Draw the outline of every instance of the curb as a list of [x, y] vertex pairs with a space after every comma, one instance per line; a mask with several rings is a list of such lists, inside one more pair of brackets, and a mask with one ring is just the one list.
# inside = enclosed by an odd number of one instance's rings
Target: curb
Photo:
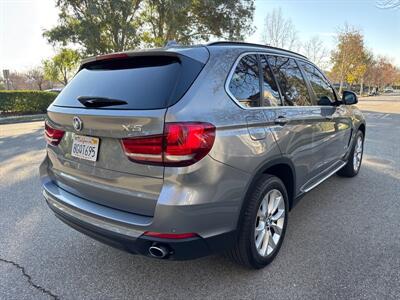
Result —
[[17, 123], [30, 122], [41, 121], [45, 120], [46, 114], [39, 114], [35, 115], [30, 115], [18, 116], [4, 117], [0, 117], [0, 124], [10, 124]]

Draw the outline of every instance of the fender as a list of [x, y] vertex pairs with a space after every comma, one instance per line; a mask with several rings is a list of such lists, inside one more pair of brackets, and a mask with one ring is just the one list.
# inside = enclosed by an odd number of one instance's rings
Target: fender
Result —
[[362, 131], [364, 136], [364, 140], [365, 140], [366, 130], [366, 123], [363, 119], [362, 122], [361, 120], [356, 128], [355, 126], [355, 130], [352, 131], [351, 137], [349, 143], [348, 151], [347, 152], [344, 156], [343, 159], [347, 161], [353, 145], [355, 141], [354, 138], [355, 140], [356, 133], [360, 130]]
[[245, 206], [246, 208], [248, 196], [252, 190], [252, 188], [255, 184], [260, 176], [267, 170], [272, 167], [277, 165], [282, 164], [286, 165], [290, 167], [292, 173], [293, 187], [293, 194], [289, 200], [290, 205], [290, 209], [293, 207], [296, 201], [294, 201], [298, 198], [295, 194], [296, 188], [296, 173], [293, 162], [289, 158], [285, 156], [280, 155], [272, 158], [273, 159], [269, 158], [262, 163], [260, 165], [255, 171], [252, 175], [251, 179], [246, 187], [246, 191], [241, 207], [237, 225], [237, 229], [241, 223]]

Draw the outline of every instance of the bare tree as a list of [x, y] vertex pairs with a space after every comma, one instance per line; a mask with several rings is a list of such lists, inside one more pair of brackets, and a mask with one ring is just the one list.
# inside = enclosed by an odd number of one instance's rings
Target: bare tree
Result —
[[298, 50], [300, 45], [295, 27], [290, 19], [284, 19], [281, 8], [275, 9], [265, 17], [263, 33], [262, 34], [262, 39], [263, 43], [270, 46], [283, 48], [296, 51]]
[[45, 82], [44, 73], [42, 69], [43, 68], [37, 67], [35, 68], [33, 68], [26, 73], [26, 76], [30, 82], [31, 81], [34, 85], [36, 85], [39, 90], [41, 90], [43, 89], [43, 85]]
[[26, 75], [25, 74], [12, 71], [10, 71], [9, 78], [9, 85], [8, 89], [15, 90], [27, 90], [31, 89], [31, 86], [27, 79]]
[[395, 9], [400, 8], [400, 0], [378, 0], [376, 3], [378, 8], [387, 9]]
[[324, 43], [323, 42], [318, 36], [314, 36], [303, 44], [302, 43], [301, 51], [304, 55], [322, 69], [325, 69], [328, 65], [329, 56], [329, 52], [327, 48], [324, 47]]

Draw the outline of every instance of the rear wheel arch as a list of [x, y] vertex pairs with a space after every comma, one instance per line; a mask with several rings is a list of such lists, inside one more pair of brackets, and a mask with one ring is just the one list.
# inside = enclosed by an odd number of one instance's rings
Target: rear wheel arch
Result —
[[285, 157], [281, 157], [270, 160], [259, 167], [249, 184], [243, 200], [238, 221], [238, 225], [239, 227], [242, 221], [243, 213], [247, 204], [247, 200], [252, 190], [257, 183], [258, 179], [265, 174], [269, 174], [278, 177], [284, 184], [286, 188], [288, 195], [289, 205], [289, 209], [293, 208], [294, 200], [296, 197], [295, 192], [296, 188], [295, 171], [294, 165], [290, 159]]
[[272, 166], [268, 167], [264, 170], [263, 174], [268, 174], [273, 175], [279, 178], [284, 184], [288, 193], [289, 207], [291, 210], [293, 203], [294, 198], [295, 200], [295, 174], [294, 167], [286, 162], [284, 163], [279, 163]]

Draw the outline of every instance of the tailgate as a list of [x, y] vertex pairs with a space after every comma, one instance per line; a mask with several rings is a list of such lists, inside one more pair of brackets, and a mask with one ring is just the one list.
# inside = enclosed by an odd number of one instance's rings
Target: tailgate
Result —
[[[49, 172], [58, 186], [82, 198], [107, 206], [135, 213], [149, 216], [153, 215], [156, 203], [163, 184], [163, 175], [164, 167], [136, 163], [128, 159], [123, 150], [121, 143], [121, 138], [134, 136], [162, 134], [163, 128], [165, 109], [146, 111], [141, 111], [139, 116], [133, 111], [120, 112], [120, 116], [108, 116], [105, 111], [100, 111], [95, 115], [91, 112], [79, 109], [52, 107], [52, 111], [48, 110], [48, 122], [58, 128], [62, 128], [65, 132], [63, 139], [57, 147], [48, 146], [48, 154], [51, 164]], [[72, 150], [73, 140], [76, 135], [94, 137], [99, 139], [99, 147], [96, 161], [91, 161], [72, 156]], [[73, 127], [73, 120], [78, 115], [83, 124], [83, 129], [78, 134]], [[142, 128], [142, 132], [134, 131], [125, 131], [123, 126], [130, 128]]]
[[[164, 166], [139, 163], [129, 160], [122, 147], [121, 138], [163, 135], [164, 120], [167, 107], [177, 102], [184, 94], [202, 69], [203, 64], [187, 57], [169, 54], [165, 56], [144, 56], [132, 57], [118, 56], [116, 60], [91, 61], [82, 67], [75, 77], [62, 91], [48, 110], [48, 124], [55, 129], [65, 131], [58, 145], [48, 145], [49, 174], [58, 186], [80, 197], [109, 207], [152, 217], [163, 183]], [[76, 157], [76, 146], [85, 149], [82, 141], [94, 141], [98, 145], [96, 158], [93, 152], [91, 159], [84, 157]], [[77, 121], [79, 126], [74, 125]]]

